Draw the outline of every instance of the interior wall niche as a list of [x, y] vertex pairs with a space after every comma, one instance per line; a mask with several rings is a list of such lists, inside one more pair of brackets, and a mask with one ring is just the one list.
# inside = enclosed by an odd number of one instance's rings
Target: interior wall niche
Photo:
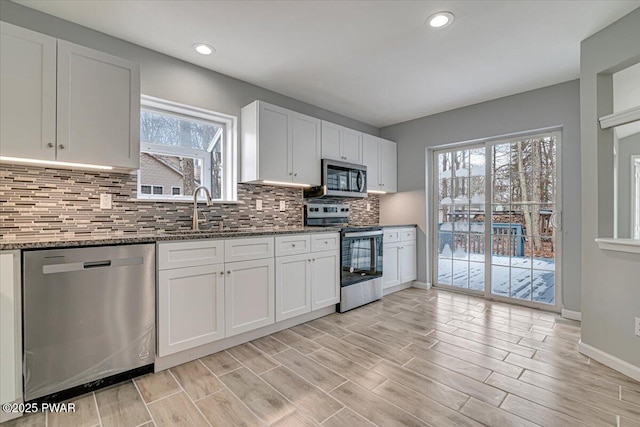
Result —
[[601, 132], [613, 132], [613, 237], [620, 239], [640, 239], [640, 62], [617, 72], [612, 75], [612, 103], [613, 113], [600, 118]]

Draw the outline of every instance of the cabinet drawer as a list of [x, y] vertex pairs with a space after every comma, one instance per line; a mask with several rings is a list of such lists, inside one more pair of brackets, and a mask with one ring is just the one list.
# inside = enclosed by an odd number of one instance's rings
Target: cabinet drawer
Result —
[[323, 251], [334, 250], [339, 248], [340, 241], [340, 237], [339, 233], [330, 233], [325, 234], [311, 235], [311, 251], [314, 252]]
[[383, 241], [386, 245], [386, 243], [390, 243], [399, 242], [400, 240], [400, 229], [384, 229]]
[[416, 239], [416, 229], [414, 228], [402, 229], [399, 230], [400, 236], [400, 240], [403, 241], [412, 241]]
[[290, 235], [286, 236], [280, 236], [275, 238], [276, 250], [276, 256], [291, 255], [298, 254], [309, 253], [311, 244], [309, 235]]
[[199, 240], [195, 241], [190, 241], [166, 243], [158, 243], [158, 270], [164, 270], [187, 267], [191, 267], [207, 265], [219, 264], [224, 262], [224, 255], [225, 249], [223, 240]]
[[272, 258], [274, 255], [274, 237], [265, 237], [263, 238], [241, 238], [225, 240], [225, 262], [231, 262], [253, 260], [268, 258]]

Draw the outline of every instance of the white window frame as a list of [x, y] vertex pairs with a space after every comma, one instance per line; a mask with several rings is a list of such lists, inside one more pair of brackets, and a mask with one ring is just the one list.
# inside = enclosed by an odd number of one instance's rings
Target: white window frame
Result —
[[[213, 201], [225, 203], [237, 202], [238, 149], [237, 144], [237, 117], [145, 95], [141, 95], [141, 109], [155, 111], [162, 113], [181, 116], [193, 120], [203, 120], [221, 125], [225, 133], [224, 135], [222, 151], [223, 182], [221, 198]], [[141, 151], [152, 151], [153, 153], [198, 158], [203, 160], [203, 184], [211, 190], [211, 156], [204, 155], [202, 150], [185, 147], [179, 147], [141, 142]], [[171, 195], [147, 195], [141, 193], [140, 168], [137, 174], [137, 198], [141, 200], [172, 202], [193, 202], [192, 195], [175, 196]], [[201, 193], [199, 200], [204, 201], [204, 197]]]
[[175, 189], [178, 189], [179, 193], [178, 195], [182, 195], [182, 187], [178, 186], [171, 186], [171, 195], [174, 196], [178, 196], [174, 194], [173, 193]]

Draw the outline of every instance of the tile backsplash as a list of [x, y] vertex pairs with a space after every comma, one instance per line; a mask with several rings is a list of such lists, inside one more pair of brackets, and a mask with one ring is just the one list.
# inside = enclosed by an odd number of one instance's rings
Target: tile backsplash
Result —
[[[142, 233], [170, 230], [191, 228], [193, 204], [189, 203], [156, 202], [136, 200], [137, 184], [137, 174], [91, 172], [26, 166], [0, 165], [0, 238], [7, 240], [65, 236], [69, 237], [93, 234], [113, 234]], [[199, 204], [199, 211], [206, 214], [208, 222], [200, 227], [218, 229], [221, 220], [225, 230], [229, 229], [298, 227], [303, 225], [303, 198], [301, 189], [238, 183], [238, 203], [215, 204], [210, 207]], [[377, 224], [379, 220], [379, 196], [372, 195], [366, 199], [349, 200], [351, 212], [350, 225]], [[100, 209], [99, 197], [103, 193], [110, 193], [112, 197], [112, 209]], [[257, 211], [254, 206], [257, 199], [263, 199], [263, 210]], [[279, 211], [279, 201], [285, 201], [287, 209], [283, 212]], [[371, 210], [365, 210], [368, 202]]]

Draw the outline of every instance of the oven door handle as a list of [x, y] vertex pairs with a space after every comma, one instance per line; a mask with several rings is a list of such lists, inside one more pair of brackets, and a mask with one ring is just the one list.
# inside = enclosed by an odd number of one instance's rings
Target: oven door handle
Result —
[[345, 239], [346, 238], [361, 237], [367, 237], [381, 235], [383, 234], [383, 230], [376, 230], [378, 231], [373, 231], [353, 232], [349, 232], [344, 234]]

